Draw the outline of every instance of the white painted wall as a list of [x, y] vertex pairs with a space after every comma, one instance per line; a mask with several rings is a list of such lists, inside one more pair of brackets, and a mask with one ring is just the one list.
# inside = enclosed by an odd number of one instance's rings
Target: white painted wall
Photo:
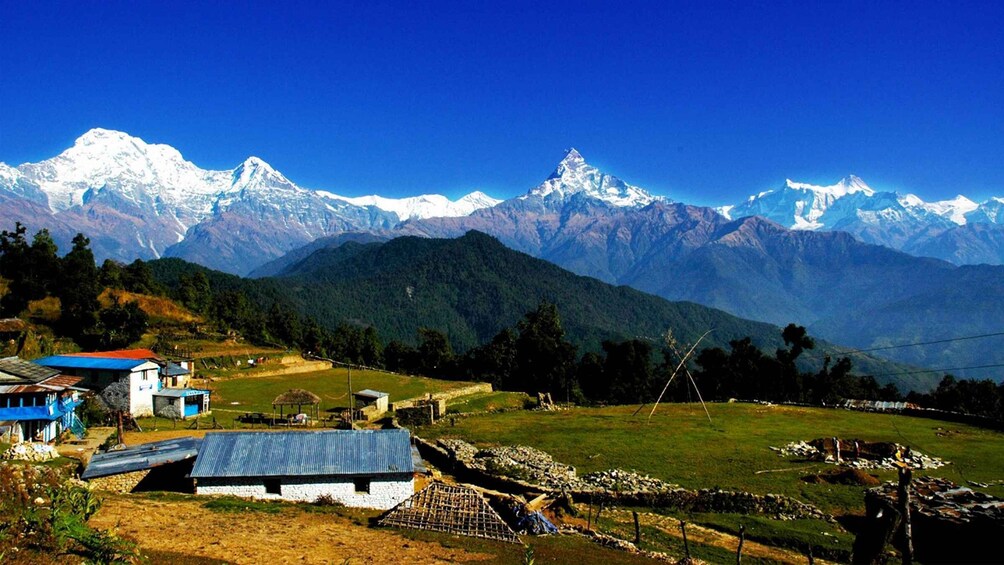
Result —
[[414, 477], [409, 474], [385, 477], [371, 477], [369, 493], [356, 493], [352, 477], [334, 476], [300, 477], [280, 477], [280, 495], [267, 493], [263, 477], [217, 478], [199, 478], [196, 482], [196, 493], [202, 495], [232, 495], [246, 498], [267, 499], [279, 499], [291, 501], [312, 502], [325, 493], [346, 506], [372, 508], [385, 510], [393, 507], [414, 494]]
[[153, 394], [159, 390], [158, 366], [151, 362], [139, 366], [129, 374], [130, 396], [130, 412], [134, 417], [153, 416]]

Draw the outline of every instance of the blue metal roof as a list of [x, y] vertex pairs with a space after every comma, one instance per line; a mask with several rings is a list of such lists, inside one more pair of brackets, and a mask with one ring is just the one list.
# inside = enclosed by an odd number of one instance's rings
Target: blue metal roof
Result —
[[389, 393], [377, 391], [370, 389], [365, 389], [355, 393], [356, 396], [360, 396], [372, 398], [376, 398], [389, 397]]
[[193, 458], [197, 456], [203, 440], [192, 437], [184, 437], [174, 439], [137, 445], [121, 450], [94, 454], [80, 478], [88, 479], [148, 469], [166, 464]]
[[165, 388], [157, 392], [153, 392], [153, 396], [171, 397], [175, 398], [202, 395], [210, 395], [211, 391], [203, 389], [185, 388]]
[[166, 366], [162, 370], [162, 374], [166, 376], [178, 376], [190, 374], [191, 371], [180, 366], [178, 363], [168, 362]]
[[313, 476], [393, 474], [414, 472], [410, 442], [410, 433], [406, 430], [333, 430], [304, 432], [213, 432], [207, 434], [192, 472], [191, 477]]
[[103, 370], [120, 371], [130, 371], [140, 366], [148, 363], [155, 366], [151, 361], [140, 359], [128, 359], [56, 355], [40, 359], [33, 361], [37, 364], [49, 367], [58, 368]]

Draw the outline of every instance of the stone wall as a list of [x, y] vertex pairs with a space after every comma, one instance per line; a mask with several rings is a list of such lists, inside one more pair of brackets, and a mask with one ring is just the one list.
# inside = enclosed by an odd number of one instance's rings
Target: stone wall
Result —
[[282, 500], [304, 502], [314, 502], [321, 496], [326, 495], [346, 506], [381, 509], [390, 509], [414, 494], [414, 479], [412, 474], [370, 478], [369, 493], [356, 492], [354, 480], [350, 477], [278, 477], [280, 495], [266, 492], [265, 478], [259, 477], [201, 478], [196, 481], [196, 493], [203, 495], [230, 495], [248, 498]]
[[[431, 394], [431, 400], [437, 400], [448, 401], [463, 396], [478, 394], [491, 393], [493, 390], [491, 383], [477, 383], [466, 387]], [[390, 403], [390, 409], [395, 411], [401, 408], [407, 408], [417, 405], [419, 400], [425, 400], [428, 398], [416, 398]]]
[[88, 481], [91, 486], [95, 489], [122, 494], [132, 492], [149, 473], [149, 469], [127, 473], [95, 478]]

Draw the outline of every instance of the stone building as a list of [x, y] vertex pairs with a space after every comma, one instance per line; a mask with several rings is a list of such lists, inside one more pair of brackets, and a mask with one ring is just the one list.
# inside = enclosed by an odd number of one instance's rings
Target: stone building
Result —
[[196, 494], [231, 495], [252, 498], [313, 502], [324, 495], [346, 506], [389, 509], [414, 494], [414, 468], [409, 432], [405, 430], [332, 430], [328, 431], [242, 432], [216, 432], [207, 434], [190, 476], [196, 480]]

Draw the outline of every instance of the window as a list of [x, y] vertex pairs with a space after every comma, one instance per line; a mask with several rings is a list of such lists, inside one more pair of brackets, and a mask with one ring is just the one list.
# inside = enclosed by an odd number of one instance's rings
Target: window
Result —
[[355, 478], [353, 482], [354, 482], [355, 493], [361, 493], [370, 494], [370, 478]]
[[280, 479], [265, 479], [264, 484], [266, 493], [269, 494], [281, 495], [281, 483]]

